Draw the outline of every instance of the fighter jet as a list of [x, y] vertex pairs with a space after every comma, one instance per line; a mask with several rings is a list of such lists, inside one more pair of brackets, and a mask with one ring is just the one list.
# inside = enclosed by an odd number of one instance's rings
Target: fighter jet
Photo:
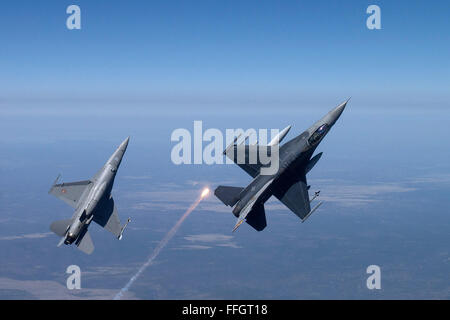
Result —
[[62, 238], [58, 245], [60, 247], [63, 243], [69, 245], [73, 243], [82, 251], [87, 254], [91, 254], [94, 250], [94, 246], [88, 229], [92, 220], [112, 233], [120, 240], [127, 225], [130, 221], [130, 217], [124, 227], [121, 226], [118, 214], [111, 193], [115, 177], [129, 142], [129, 136], [120, 145], [105, 164], [91, 179], [82, 181], [57, 184], [60, 177], [59, 175], [48, 192], [62, 200], [76, 210], [71, 219], [61, 220], [53, 222], [49, 229]]
[[[332, 110], [300, 135], [279, 147], [279, 144], [290, 130], [291, 126], [286, 127], [266, 146], [244, 144], [247, 138], [240, 143], [236, 144], [239, 136], [225, 149], [224, 154], [254, 178], [246, 188], [238, 187], [218, 186], [214, 193], [224, 204], [233, 208], [232, 212], [238, 218], [233, 233], [244, 221], [258, 231], [262, 231], [267, 225], [265, 213], [264, 204], [272, 195], [278, 199], [304, 222], [322, 203], [321, 201], [311, 209], [310, 203], [319, 196], [320, 191], [316, 192], [311, 200], [308, 191], [310, 187], [307, 183], [306, 175], [316, 164], [322, 155], [322, 152], [312, 157], [318, 145], [336, 122], [344, 110], [349, 99]], [[259, 157], [252, 165], [250, 159], [258, 157], [262, 147], [268, 155], [274, 154], [274, 146], [278, 151], [278, 169], [275, 173], [263, 174], [263, 170], [268, 164], [263, 164]], [[239, 154], [244, 155], [239, 158]]]

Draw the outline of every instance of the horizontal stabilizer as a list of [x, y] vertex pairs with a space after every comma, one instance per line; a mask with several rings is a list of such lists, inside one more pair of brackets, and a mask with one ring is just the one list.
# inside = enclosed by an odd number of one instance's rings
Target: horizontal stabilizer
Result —
[[86, 181], [70, 182], [71, 183], [54, 184], [49, 191], [49, 193], [58, 198], [62, 200], [70, 206], [74, 208], [78, 207], [78, 202], [82, 196], [84, 192], [89, 192], [90, 188], [92, 188], [92, 182], [88, 180], [84, 180]]
[[239, 199], [239, 197], [240, 193], [245, 189], [241, 187], [220, 186], [215, 189], [214, 193], [216, 197], [220, 199], [224, 204], [231, 207], [235, 205]]
[[70, 219], [67, 219], [63, 220], [58, 220], [53, 222], [50, 227], [50, 230], [56, 234], [61, 237], [64, 237], [68, 228], [70, 225], [72, 221]]
[[306, 216], [302, 219], [302, 223], [306, 221], [312, 214], [313, 213], [321, 206], [323, 202], [319, 202]]

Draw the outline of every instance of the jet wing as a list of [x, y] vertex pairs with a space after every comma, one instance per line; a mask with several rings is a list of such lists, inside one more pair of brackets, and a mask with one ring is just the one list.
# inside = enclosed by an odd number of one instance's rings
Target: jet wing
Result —
[[245, 171], [252, 177], [255, 178], [260, 172], [260, 170], [263, 165], [260, 161], [259, 155], [262, 154], [268, 157], [271, 155], [270, 150], [271, 148], [267, 146], [251, 145], [232, 145], [224, 151], [225, 155]]
[[102, 227], [109, 231], [113, 234], [118, 238], [121, 236], [122, 226], [121, 226], [117, 210], [115, 206], [114, 201], [112, 197], [110, 197], [107, 205], [99, 211], [94, 213], [94, 217], [93, 220]]
[[275, 193], [275, 196], [287, 207], [300, 218], [303, 220], [308, 214], [311, 210], [307, 184], [306, 181], [306, 177], [303, 177], [301, 180], [295, 183], [283, 194]]
[[86, 181], [70, 182], [71, 183], [54, 184], [49, 191], [49, 193], [62, 200], [72, 207], [76, 208], [79, 200], [86, 189], [92, 187], [92, 182], [89, 180], [84, 180]]

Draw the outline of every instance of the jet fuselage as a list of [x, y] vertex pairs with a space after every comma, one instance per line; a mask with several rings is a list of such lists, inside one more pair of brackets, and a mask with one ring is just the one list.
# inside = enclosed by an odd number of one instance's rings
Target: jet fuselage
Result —
[[281, 194], [300, 179], [304, 174], [314, 152], [319, 144], [335, 123], [343, 111], [347, 102], [345, 102], [331, 111], [307, 130], [298, 136], [283, 145], [279, 149], [279, 169], [274, 175], [264, 175], [260, 174], [254, 178], [250, 184], [242, 191], [240, 198], [233, 210], [233, 214], [240, 219], [244, 219], [252, 209], [250, 208], [264, 203], [273, 195], [275, 191]]
[[89, 225], [94, 217], [95, 212], [105, 206], [111, 195], [115, 177], [128, 144], [129, 138], [127, 138], [118, 148], [104, 165], [91, 180], [93, 186], [85, 192], [80, 200], [73, 217], [73, 222], [68, 229], [66, 238], [64, 242], [66, 244], [71, 244], [87, 231]]

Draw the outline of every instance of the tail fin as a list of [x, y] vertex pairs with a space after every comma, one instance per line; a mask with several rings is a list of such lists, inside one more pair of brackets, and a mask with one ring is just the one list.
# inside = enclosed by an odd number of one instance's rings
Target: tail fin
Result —
[[258, 231], [262, 231], [267, 225], [264, 204], [259, 204], [254, 207], [253, 208], [251, 212], [247, 215], [246, 222], [256, 230]]
[[89, 233], [86, 228], [85, 230], [79, 237], [76, 242], [76, 246], [79, 247], [77, 248], [87, 254], [90, 254], [94, 251], [94, 247], [95, 248]]
[[72, 221], [69, 219], [65, 219], [67, 220], [58, 220], [53, 222], [50, 227], [50, 230], [59, 236], [62, 237], [65, 235], [68, 228]]
[[215, 189], [214, 193], [216, 197], [220, 199], [225, 205], [233, 207], [236, 204], [240, 197], [239, 196], [243, 189], [245, 188], [240, 187], [220, 186]]

